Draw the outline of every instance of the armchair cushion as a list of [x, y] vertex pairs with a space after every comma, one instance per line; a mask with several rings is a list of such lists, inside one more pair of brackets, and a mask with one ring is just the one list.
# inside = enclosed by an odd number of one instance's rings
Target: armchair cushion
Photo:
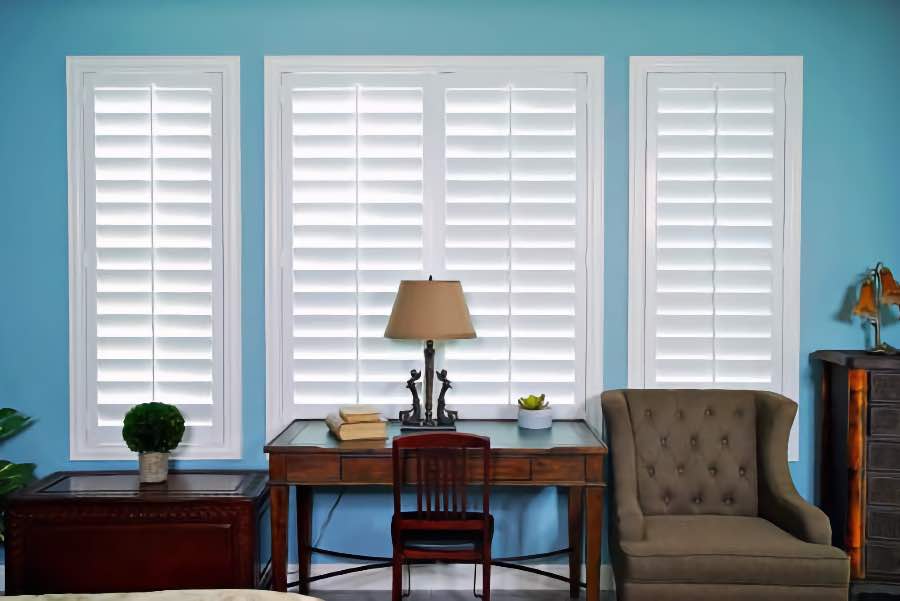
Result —
[[849, 576], [849, 564], [843, 552], [831, 546], [804, 542], [766, 520], [758, 517], [710, 515], [698, 516], [674, 515], [670, 516], [648, 516], [644, 518], [645, 538], [640, 541], [621, 541], [623, 575], [616, 575], [625, 581], [637, 583], [770, 585], [793, 586], [823, 586], [846, 587]]

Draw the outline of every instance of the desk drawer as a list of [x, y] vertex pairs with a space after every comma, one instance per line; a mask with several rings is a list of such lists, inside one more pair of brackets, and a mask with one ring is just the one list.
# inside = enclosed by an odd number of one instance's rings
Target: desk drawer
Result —
[[381, 484], [391, 484], [393, 477], [392, 459], [388, 457], [357, 457], [350, 456], [341, 458], [341, 472], [342, 480], [350, 482]]
[[532, 463], [533, 480], [538, 481], [583, 481], [585, 478], [584, 456], [547, 456], [535, 458]]
[[900, 372], [890, 372], [886, 373], [874, 373], [871, 376], [870, 391], [870, 399], [873, 401], [900, 401]]
[[335, 482], [340, 481], [340, 459], [337, 455], [317, 454], [305, 456], [296, 456], [287, 458], [286, 471], [288, 480], [299, 483], [312, 483]]
[[[391, 484], [393, 477], [392, 459], [388, 457], [343, 457], [341, 464], [342, 480], [350, 482], [381, 484]], [[531, 463], [528, 457], [500, 457], [494, 459], [492, 464], [493, 474], [492, 481], [500, 482], [527, 481], [531, 479]], [[478, 482], [483, 481], [482, 462], [478, 459], [469, 459], [467, 471], [472, 480]], [[406, 482], [415, 482], [416, 476], [416, 463], [414, 459], [408, 459], [404, 470]]]

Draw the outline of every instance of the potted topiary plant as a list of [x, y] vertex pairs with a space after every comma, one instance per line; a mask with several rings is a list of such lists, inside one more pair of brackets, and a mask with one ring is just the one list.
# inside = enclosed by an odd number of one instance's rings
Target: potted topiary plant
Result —
[[535, 429], [543, 429], [552, 427], [552, 412], [547, 401], [545, 399], [545, 394], [539, 395], [531, 395], [524, 397], [518, 399], [519, 410], [518, 413], [518, 424], [520, 428]]
[[128, 411], [124, 419], [122, 435], [129, 449], [139, 453], [139, 470], [141, 483], [155, 483], [164, 482], [167, 478], [169, 453], [181, 442], [185, 429], [185, 422], [183, 416], [175, 406], [158, 402], [151, 402], [137, 405]]

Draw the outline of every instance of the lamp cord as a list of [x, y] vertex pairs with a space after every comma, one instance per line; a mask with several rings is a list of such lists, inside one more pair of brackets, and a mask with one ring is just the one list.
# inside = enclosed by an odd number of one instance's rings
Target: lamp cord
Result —
[[325, 531], [331, 520], [336, 509], [344, 494], [344, 490], [341, 490], [331, 506], [321, 527], [313, 545], [314, 547], [318, 547], [324, 535]]

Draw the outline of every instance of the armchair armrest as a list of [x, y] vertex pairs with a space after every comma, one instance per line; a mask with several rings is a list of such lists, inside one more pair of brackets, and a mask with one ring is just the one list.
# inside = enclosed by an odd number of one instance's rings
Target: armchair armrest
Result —
[[756, 397], [758, 442], [757, 446], [759, 478], [758, 485], [760, 515], [800, 539], [812, 543], [831, 545], [831, 525], [825, 513], [802, 498], [795, 488], [788, 468], [787, 451], [790, 428], [797, 411], [796, 403], [778, 394], [766, 392], [758, 392]]
[[612, 471], [614, 524], [618, 532], [618, 539], [624, 541], [639, 541], [644, 539], [644, 517], [638, 500], [636, 462], [633, 433], [627, 402], [623, 390], [613, 390], [602, 393], [601, 402], [607, 433]]

